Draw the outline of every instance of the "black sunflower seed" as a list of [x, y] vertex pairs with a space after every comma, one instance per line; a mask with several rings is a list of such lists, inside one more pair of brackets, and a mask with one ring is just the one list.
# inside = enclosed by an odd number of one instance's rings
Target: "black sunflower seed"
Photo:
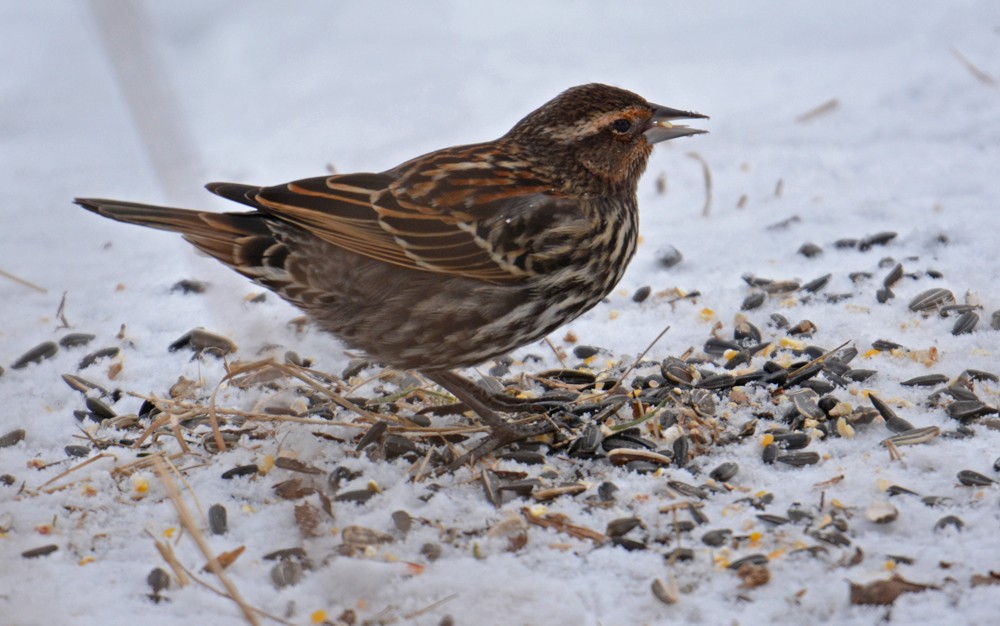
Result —
[[709, 474], [711, 478], [720, 482], [727, 482], [737, 474], [739, 470], [739, 466], [735, 463], [731, 462], [724, 462], [712, 470]]
[[932, 386], [944, 383], [948, 381], [948, 377], [941, 374], [930, 374], [912, 378], [901, 382], [901, 386]]
[[83, 333], [70, 333], [61, 338], [59, 342], [59, 345], [67, 349], [86, 345], [96, 337], [95, 335]]
[[957, 477], [960, 483], [967, 486], [987, 486], [995, 483], [995, 481], [987, 476], [971, 470], [963, 470], [958, 473]]
[[208, 511], [208, 516], [209, 526], [213, 534], [220, 535], [226, 534], [228, 530], [227, 513], [225, 506], [218, 504], [213, 504]]
[[39, 363], [54, 356], [58, 351], [58, 345], [52, 341], [47, 341], [36, 346], [17, 359], [10, 367], [15, 370], [22, 369], [32, 363]]
[[763, 554], [752, 554], [731, 562], [728, 568], [735, 571], [740, 569], [743, 565], [750, 564], [758, 566], [766, 565], [769, 561], [768, 557]]
[[632, 300], [637, 303], [644, 302], [649, 296], [651, 292], [651, 286], [643, 286], [636, 290], [632, 296]]
[[827, 273], [802, 285], [801, 290], [810, 293], [815, 293], [823, 289], [829, 282], [833, 274]]
[[765, 302], [767, 295], [764, 291], [752, 291], [743, 301], [741, 304], [741, 310], [753, 310], [758, 308]]

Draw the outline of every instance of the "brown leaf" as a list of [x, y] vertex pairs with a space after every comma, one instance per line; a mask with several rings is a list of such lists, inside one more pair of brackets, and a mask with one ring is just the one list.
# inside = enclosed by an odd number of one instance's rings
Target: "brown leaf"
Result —
[[273, 488], [276, 494], [283, 499], [290, 500], [294, 500], [302, 498], [316, 492], [315, 487], [303, 485], [302, 479], [297, 478], [294, 478], [275, 484]]
[[770, 580], [770, 572], [766, 565], [757, 565], [748, 562], [741, 566], [737, 571], [737, 575], [742, 581], [739, 586], [743, 589], [753, 589], [767, 584]]
[[[223, 569], [225, 569], [239, 558], [245, 550], [245, 546], [240, 546], [233, 550], [224, 552], [217, 555], [215, 559]], [[209, 566], [207, 563], [202, 569], [203, 572], [211, 571]]]
[[314, 467], [296, 459], [280, 456], [275, 459], [275, 466], [286, 470], [308, 474], [320, 474], [324, 472], [321, 469]]
[[894, 575], [892, 579], [877, 581], [864, 585], [850, 583], [850, 603], [854, 605], [891, 605], [900, 594], [907, 592], [921, 592], [928, 589], [938, 589], [934, 586], [910, 582], [898, 575]]
[[316, 537], [320, 535], [317, 529], [319, 522], [319, 510], [315, 506], [308, 502], [304, 502], [295, 506], [294, 515], [296, 523], [303, 535], [307, 537]]
[[1000, 572], [991, 571], [986, 575], [973, 575], [971, 579], [971, 583], [973, 587], [984, 585], [1000, 585]]

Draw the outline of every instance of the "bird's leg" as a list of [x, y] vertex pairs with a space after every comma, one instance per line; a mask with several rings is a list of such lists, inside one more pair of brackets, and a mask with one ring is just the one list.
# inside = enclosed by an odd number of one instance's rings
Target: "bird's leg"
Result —
[[424, 373], [424, 376], [444, 388], [476, 413], [489, 428], [490, 432], [489, 436], [477, 446], [451, 463], [445, 470], [450, 472], [469, 462], [474, 462], [494, 450], [518, 441], [554, 430], [556, 426], [551, 421], [545, 420], [526, 425], [516, 425], [510, 423], [495, 412], [496, 404], [501, 404], [501, 410], [519, 409], [524, 410], [528, 405], [497, 403], [497, 396], [480, 387], [473, 382], [451, 371]]

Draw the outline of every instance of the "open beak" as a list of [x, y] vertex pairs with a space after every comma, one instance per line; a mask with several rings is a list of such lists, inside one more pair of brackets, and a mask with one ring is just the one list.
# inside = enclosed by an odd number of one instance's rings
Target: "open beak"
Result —
[[691, 128], [683, 125], [675, 125], [671, 123], [672, 120], [687, 119], [709, 119], [708, 116], [693, 112], [679, 110], [655, 104], [650, 104], [654, 109], [650, 127], [643, 133], [649, 144], [654, 144], [679, 137], [705, 133], [709, 131]]

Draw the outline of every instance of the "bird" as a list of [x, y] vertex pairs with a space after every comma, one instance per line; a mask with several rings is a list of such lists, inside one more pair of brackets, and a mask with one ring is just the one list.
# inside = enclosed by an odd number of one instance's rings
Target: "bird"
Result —
[[513, 442], [552, 430], [551, 418], [516, 425], [499, 414], [541, 410], [542, 406], [489, 392], [455, 370], [472, 367], [540, 339], [600, 303], [621, 279], [636, 249], [639, 230], [638, 185], [655, 143], [708, 132], [672, 122], [709, 116], [651, 103], [632, 91], [594, 82], [569, 88], [521, 119], [498, 140], [439, 149], [378, 173], [331, 174], [270, 186], [217, 182], [205, 185], [210, 192], [252, 208], [246, 212], [217, 213], [98, 198], [75, 198], [80, 206], [113, 220], [176, 232], [198, 249], [301, 309], [316, 325], [385, 366], [418, 372], [443, 388], [477, 414], [489, 432], [483, 442], [449, 465], [454, 469]]

